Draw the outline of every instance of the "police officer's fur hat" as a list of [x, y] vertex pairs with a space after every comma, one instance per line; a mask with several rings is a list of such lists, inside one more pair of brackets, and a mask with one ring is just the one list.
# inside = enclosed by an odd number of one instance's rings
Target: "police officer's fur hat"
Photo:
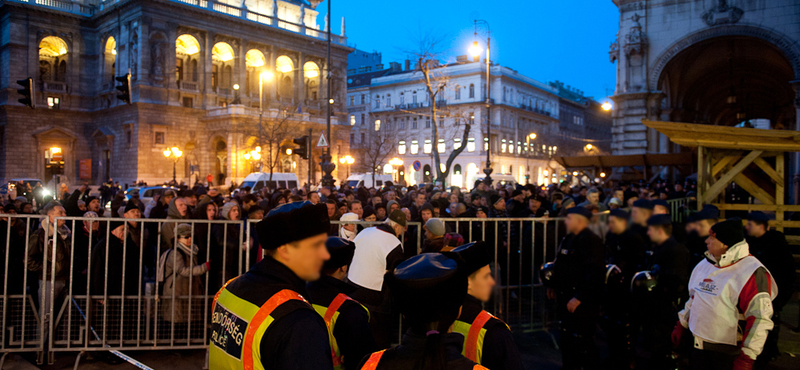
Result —
[[491, 263], [493, 259], [492, 254], [487, 244], [481, 240], [477, 242], [473, 242], [462, 245], [452, 250], [451, 252], [457, 254], [464, 262], [465, 273], [468, 275], [472, 274]]
[[321, 203], [314, 205], [308, 201], [283, 204], [273, 209], [268, 213], [267, 217], [256, 225], [256, 229], [262, 248], [272, 250], [286, 244], [298, 241], [321, 234], [328, 234], [330, 227], [326, 204]]
[[326, 261], [323, 266], [323, 270], [335, 270], [343, 266], [351, 265], [355, 250], [355, 243], [346, 239], [340, 237], [332, 236], [327, 239], [326, 243], [326, 247], [330, 255], [330, 259]]
[[388, 275], [387, 279], [392, 293], [400, 311], [412, 325], [431, 323], [448, 319], [456, 320], [458, 311], [467, 295], [467, 277], [466, 270], [457, 255], [450, 253], [425, 253], [410, 258], [399, 265]]

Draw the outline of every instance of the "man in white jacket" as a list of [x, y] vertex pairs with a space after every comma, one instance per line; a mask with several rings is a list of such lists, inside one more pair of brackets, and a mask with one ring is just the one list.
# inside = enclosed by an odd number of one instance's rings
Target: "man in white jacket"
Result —
[[749, 370], [753, 368], [753, 362], [762, 350], [769, 330], [773, 328], [771, 317], [773, 313], [772, 301], [777, 295], [777, 285], [767, 269], [749, 253], [749, 247], [744, 238], [744, 230], [741, 218], [733, 218], [713, 225], [706, 243], [708, 250], [705, 254], [706, 258], [694, 268], [688, 286], [690, 297], [685, 305], [685, 309], [679, 313], [679, 320], [672, 334], [673, 345], [678, 346], [688, 327], [694, 342], [690, 363], [692, 369], [720, 369]]

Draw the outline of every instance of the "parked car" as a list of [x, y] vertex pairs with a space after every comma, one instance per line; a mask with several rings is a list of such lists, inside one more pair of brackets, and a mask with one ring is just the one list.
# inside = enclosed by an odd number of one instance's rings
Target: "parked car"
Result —
[[245, 187], [250, 187], [252, 193], [259, 191], [266, 186], [272, 191], [278, 188], [293, 189], [298, 188], [298, 179], [296, 174], [292, 173], [272, 173], [272, 178], [270, 181], [270, 173], [258, 172], [247, 175], [238, 188], [234, 192], [234, 194]]
[[355, 189], [361, 186], [368, 188], [374, 187], [374, 188], [378, 189], [383, 187], [384, 183], [389, 182], [393, 180], [391, 175], [382, 175], [374, 174], [374, 185], [373, 182], [373, 176], [370, 172], [366, 174], [354, 174], [349, 177], [346, 181], [347, 185]]

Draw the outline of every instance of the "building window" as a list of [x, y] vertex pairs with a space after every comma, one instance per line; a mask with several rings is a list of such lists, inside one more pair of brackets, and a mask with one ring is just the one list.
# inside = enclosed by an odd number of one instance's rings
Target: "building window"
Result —
[[522, 149], [521, 142], [517, 142], [517, 154], [521, 154]]
[[362, 126], [365, 124], [365, 114], [363, 113], [361, 113], [360, 118], [360, 122]]
[[360, 104], [366, 104], [366, 98], [364, 94], [361, 94], [360, 97]]
[[475, 139], [473, 138], [469, 138], [468, 140], [467, 147], [467, 151], [470, 152], [474, 152], [475, 150]]
[[349, 105], [351, 106], [355, 105], [355, 96], [353, 95], [352, 94], [349, 98]]
[[126, 142], [128, 146], [132, 145], [132, 131], [131, 129], [127, 129], [125, 130]]
[[[504, 153], [506, 152], [507, 147], [506, 140], [504, 139], [502, 139], [501, 144], [501, 152]], [[512, 147], [512, 151], [513, 153], [513, 149]]]
[[412, 124], [412, 129], [417, 129], [418, 127], [418, 125], [417, 118], [414, 118]]
[[189, 108], [193, 108], [193, 98], [189, 97], [183, 97], [182, 101], [183, 103], [183, 107]]
[[47, 98], [48, 108], [51, 109], [59, 109], [60, 107], [60, 98], [58, 97], [49, 97]]
[[415, 91], [413, 91], [412, 96], [412, 103], [415, 104], [417, 103], [417, 92]]
[[430, 118], [426, 118], [425, 127], [426, 128], [430, 128], [431, 126]]
[[438, 124], [439, 127], [443, 127], [445, 122], [445, 118], [446, 117], [443, 116], [439, 117]]
[[360, 143], [362, 143], [362, 145], [365, 141], [365, 133], [362, 132], [360, 135]]
[[354, 133], [351, 133], [350, 136], [350, 142], [353, 143], [354, 143]]
[[459, 100], [461, 99], [461, 95], [460, 86], [456, 85], [455, 94], [455, 100]]
[[474, 84], [470, 84], [469, 89], [469, 98], [474, 98], [475, 96], [475, 88]]
[[413, 155], [419, 154], [418, 153], [418, 141], [416, 140], [412, 140], [410, 149], [410, 153]]
[[439, 153], [444, 153], [446, 149], [445, 139], [439, 139], [438, 142], [437, 149]]
[[404, 104], [404, 94], [402, 91], [400, 94], [400, 100], [399, 104], [401, 105]]
[[155, 137], [154, 144], [161, 145], [165, 144], [165, 133], [163, 132], [155, 132]]
[[350, 125], [353, 126], [354, 126], [356, 122], [356, 118], [355, 115], [350, 115]]
[[485, 151], [488, 150], [489, 146], [489, 139], [488, 137], [484, 137], [484, 149]]
[[381, 122], [380, 120], [375, 120], [374, 125], [374, 131], [378, 131], [380, 130]]
[[432, 147], [431, 140], [428, 139], [424, 141], [423, 151], [426, 155], [427, 154], [431, 153], [432, 149]]
[[470, 125], [473, 125], [475, 121], [475, 117], [474, 112], [471, 112], [468, 114]]
[[401, 140], [398, 145], [398, 154], [402, 155], [406, 153], [406, 142]]
[[401, 118], [403, 119], [400, 119], [400, 123], [399, 124], [398, 129], [405, 129], [405, 118]]
[[176, 61], [176, 80], [179, 84], [183, 79], [183, 60], [179, 58]]
[[391, 102], [391, 94], [387, 94], [386, 99], [386, 105], [387, 107], [391, 107], [392, 103]]
[[453, 150], [456, 150], [460, 148], [461, 146], [461, 140], [460, 138], [456, 138], [454, 139]]
[[375, 96], [374, 108], [380, 108], [380, 96], [378, 95]]

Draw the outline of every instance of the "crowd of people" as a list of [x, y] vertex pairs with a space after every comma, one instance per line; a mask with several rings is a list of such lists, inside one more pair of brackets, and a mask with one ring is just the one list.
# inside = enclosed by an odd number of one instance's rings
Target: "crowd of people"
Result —
[[[64, 187], [56, 199], [28, 199], [26, 195], [5, 199], [0, 214], [0, 240], [9, 240], [1, 254], [7, 274], [29, 274], [28, 286], [3, 286], [9, 294], [26, 290], [32, 295], [53, 291], [56, 299], [70, 286], [72, 293], [99, 296], [143, 295], [146, 283], [155, 283], [164, 304], [160, 306], [161, 319], [180, 325], [205, 319], [191, 302], [169, 298], [189, 296], [224, 296], [226, 290], [257, 308], [281, 290], [262, 297], [248, 285], [270, 281], [295, 290], [312, 304], [326, 329], [327, 361], [308, 354], [306, 367], [274, 362], [291, 342], [279, 337], [261, 341], [278, 347], [260, 349], [274, 357], [263, 368], [325, 368], [328, 360], [335, 368], [356, 369], [379, 360], [413, 365], [417, 349], [426, 353], [425, 364], [477, 363], [491, 369], [520, 369], [522, 363], [508, 327], [480, 307], [493, 298], [494, 276], [501, 276], [500, 284], [534, 279], [534, 272], [516, 267], [520, 258], [531, 259], [534, 246], [548, 241], [530, 236], [530, 227], [558, 228], [559, 239], [554, 262], [540, 269], [548, 297], [556, 302], [564, 369], [603, 367], [593, 341], [598, 323], [607, 336], [611, 368], [641, 368], [640, 348], [646, 352], [644, 368], [674, 368], [680, 352], [694, 364], [710, 362], [704, 354], [720, 352], [726, 362], [768, 361], [777, 356], [776, 324], [782, 307], [794, 292], [794, 263], [784, 236], [768, 227], [769, 216], [756, 211], [747, 215], [747, 226], [740, 219], [723, 220], [715, 206], [695, 210], [693, 183], [639, 182], [573, 186], [565, 182], [546, 186], [475, 183], [470, 192], [431, 185], [402, 187], [388, 182], [381, 189], [320, 186], [317, 190], [240, 188], [229, 194], [204, 185], [170, 187], [145, 204], [134, 191], [129, 199], [112, 180], [102, 186], [99, 198], [85, 185], [69, 193]], [[738, 302], [696, 302], [710, 271], [704, 264], [719, 268], [750, 266], [735, 289]], [[725, 337], [731, 332], [707, 327], [731, 319], [697, 318], [698, 314], [723, 307], [738, 309], [748, 323], [738, 342]], [[399, 310], [411, 323], [400, 348], [375, 361], [365, 355], [391, 346]], [[305, 240], [321, 227], [325, 238], [318, 239], [313, 253], [300, 254], [285, 246]], [[330, 307], [353, 331], [335, 333], [326, 314]], [[230, 354], [245, 347], [221, 341], [212, 334], [212, 347]], [[405, 302], [419, 299], [441, 300], [439, 312]], [[316, 320], [298, 313], [298, 319], [284, 320], [280, 330], [293, 332], [293, 321]], [[456, 340], [447, 331], [462, 332], [463, 351], [449, 352]], [[416, 280], [427, 273], [441, 275], [440, 284]], [[567, 221], [537, 226], [531, 219], [545, 220], [558, 217]], [[689, 200], [682, 209], [668, 206], [669, 199]], [[216, 298], [212, 326], [231, 312], [217, 312]], [[669, 212], [681, 212], [687, 222], [675, 223]], [[479, 326], [480, 346], [473, 341], [473, 325]], [[684, 348], [689, 337], [693, 337], [695, 354]], [[308, 345], [309, 337], [297, 337], [297, 346]], [[47, 311], [51, 305], [49, 293], [41, 301]], [[312, 336], [318, 322], [302, 329]], [[426, 331], [440, 334], [432, 345]], [[39, 217], [9, 217], [2, 214], [25, 214]], [[441, 354], [429, 355], [431, 345]], [[81, 217], [65, 222], [64, 216]]]

